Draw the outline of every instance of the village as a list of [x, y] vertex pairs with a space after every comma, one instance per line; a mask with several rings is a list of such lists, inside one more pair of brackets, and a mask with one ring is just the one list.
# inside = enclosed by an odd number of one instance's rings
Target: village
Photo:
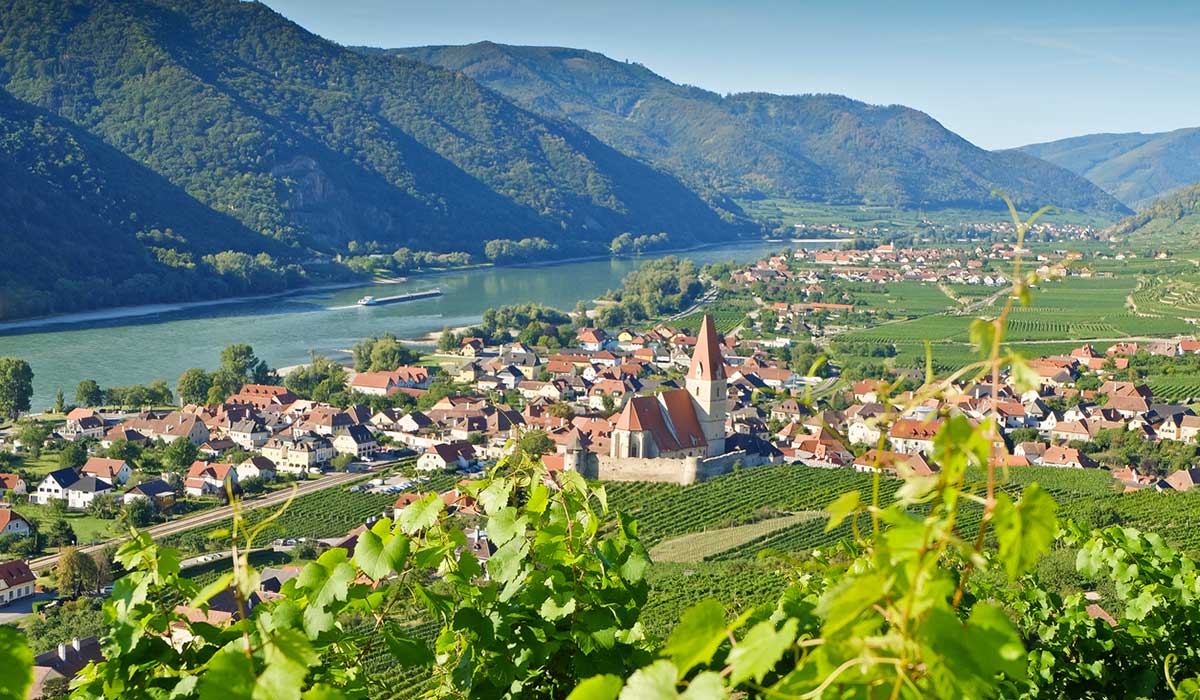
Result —
[[[1093, 457], [1095, 441], [1114, 434], [1135, 436], [1144, 445], [1197, 445], [1200, 418], [1188, 404], [1157, 400], [1147, 385], [1113, 378], [1138, 354], [1171, 359], [1200, 354], [1200, 341], [1187, 337], [1149, 342], [1082, 343], [1068, 352], [1029, 358], [1019, 380], [1008, 372], [999, 381], [958, 382], [936, 399], [923, 400], [911, 373], [894, 372], [871, 378], [844, 379], [834, 366], [812, 374], [789, 354], [806, 317], [816, 313], [850, 315], [854, 305], [835, 302], [780, 302], [762, 294], [767, 282], [804, 294], [820, 295], [831, 281], [849, 280], [883, 286], [905, 282], [952, 283], [994, 288], [1001, 295], [1009, 281], [997, 269], [1022, 251], [1009, 246], [955, 250], [905, 249], [883, 244], [870, 251], [800, 250], [760, 260], [719, 280], [728, 293], [753, 299], [754, 308], [729, 332], [719, 333], [713, 316], [697, 310], [698, 327], [657, 322], [642, 330], [578, 324], [572, 345], [552, 350], [516, 340], [492, 344], [464, 335], [452, 357], [376, 371], [347, 372], [346, 390], [355, 400], [341, 407], [297, 395], [283, 385], [247, 383], [220, 403], [131, 412], [74, 407], [45, 444], [84, 444], [88, 451], [84, 463], [29, 480], [18, 472], [0, 473], [6, 507], [0, 507], [0, 532], [9, 541], [36, 535], [37, 528], [12, 503], [89, 512], [100, 498], [124, 507], [137, 502], [168, 523], [180, 499], [214, 508], [254, 484], [254, 492], [297, 481], [321, 483], [335, 475], [382, 475], [337, 491], [347, 503], [368, 491], [398, 494], [388, 516], [425, 497], [430, 475], [451, 475], [436, 497], [469, 516], [476, 506], [455, 484], [479, 474], [514, 450], [525, 450], [551, 471], [572, 470], [599, 481], [658, 481], [685, 485], [765, 464], [914, 476], [931, 474], [935, 435], [947, 419], [961, 415], [975, 424], [995, 420], [991, 464], [1013, 470], [1028, 466], [1111, 470], [1116, 489], [1186, 491], [1200, 483], [1200, 467], [1174, 469], [1152, 460], [1105, 466]], [[185, 470], [149, 475], [119, 456], [127, 445], [161, 449], [179, 440], [194, 448], [195, 458]], [[0, 563], [0, 610], [36, 595], [33, 556]], [[47, 672], [70, 678], [73, 664], [98, 652], [92, 639], [38, 657]], [[1065, 268], [1072, 256], [1041, 253], [1029, 257], [1044, 275], [1093, 274], [1084, 268]], [[188, 615], [202, 619], [233, 619], [218, 602]], [[475, 528], [472, 545], [483, 560], [490, 553], [486, 532]], [[324, 544], [350, 547], [365, 523]], [[374, 411], [371, 402], [395, 404]]]

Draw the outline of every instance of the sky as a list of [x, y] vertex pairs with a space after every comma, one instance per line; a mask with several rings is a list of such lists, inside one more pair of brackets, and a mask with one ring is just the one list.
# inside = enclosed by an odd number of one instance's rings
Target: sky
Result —
[[786, 94], [835, 93], [877, 104], [902, 104], [927, 112], [950, 129], [984, 148], [1003, 148], [1097, 132], [1161, 131], [1200, 125], [1200, 2], [1139, 1], [1039, 2], [863, 2], [856, 0], [807, 1], [617, 0], [590, 3], [567, 0], [266, 0], [266, 4], [314, 33], [343, 44], [388, 47], [469, 43], [485, 40], [514, 44], [566, 46], [597, 51], [616, 59], [637, 61], [668, 79], [722, 93], [763, 91]]

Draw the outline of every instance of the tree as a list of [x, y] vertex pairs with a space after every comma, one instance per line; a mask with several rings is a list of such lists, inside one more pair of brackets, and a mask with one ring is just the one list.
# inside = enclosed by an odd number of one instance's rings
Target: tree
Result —
[[53, 408], [53, 412], [57, 414], [63, 414], [65, 411], [65, 400], [63, 390], [59, 387], [56, 392], [54, 407]]
[[256, 383], [261, 384], [270, 383], [275, 379], [274, 374], [265, 361], [257, 358], [251, 346], [247, 344], [233, 344], [225, 348], [221, 353], [219, 373], [223, 373], [230, 377], [236, 378], [239, 383]]
[[176, 472], [188, 469], [192, 463], [196, 461], [199, 455], [199, 450], [187, 437], [180, 437], [167, 444], [162, 451], [162, 458], [165, 465]]
[[80, 441], [70, 442], [65, 444], [59, 454], [59, 458], [58, 463], [60, 468], [78, 469], [84, 465], [88, 458], [88, 453], [85, 442]]
[[33, 389], [33, 372], [29, 364], [23, 360], [11, 357], [0, 357], [0, 415], [14, 421], [21, 413], [29, 410]]
[[206, 403], [209, 391], [213, 384], [212, 379], [206, 371], [200, 368], [189, 368], [182, 374], [177, 382], [176, 392], [182, 404], [191, 404], [202, 405]]
[[156, 512], [149, 498], [139, 497], [132, 500], [124, 504], [123, 511], [123, 519], [131, 528], [144, 528], [153, 523], [156, 519]]
[[348, 466], [353, 462], [353, 455], [348, 453], [344, 453], [338, 455], [331, 459], [330, 463], [333, 468], [338, 471], [345, 471]]
[[547, 413], [554, 417], [564, 419], [568, 421], [575, 417], [575, 411], [572, 405], [566, 402], [559, 402], [554, 403], [547, 407]]
[[115, 519], [121, 514], [121, 497], [117, 493], [110, 492], [95, 494], [92, 501], [88, 504], [87, 509], [88, 514], [101, 519]]
[[60, 551], [55, 573], [56, 584], [60, 595], [67, 598], [78, 598], [84, 591], [94, 591], [99, 587], [95, 585], [97, 577], [96, 561], [82, 553], [75, 546], [67, 546]]
[[517, 449], [532, 458], [537, 459], [544, 455], [551, 454], [556, 450], [555, 443], [543, 429], [526, 430], [517, 441]]
[[41, 451], [50, 433], [49, 427], [39, 421], [26, 418], [18, 423], [16, 435], [29, 454], [35, 458], [40, 457]]
[[[71, 545], [76, 542], [76, 535], [68, 522], [60, 516], [51, 522], [46, 532], [47, 546], [59, 548]], [[53, 499], [53, 502], [60, 499]]]
[[99, 406], [103, 403], [104, 397], [104, 392], [95, 380], [89, 379], [83, 379], [77, 386], [75, 396], [75, 400], [78, 405], [86, 407], [94, 407]]

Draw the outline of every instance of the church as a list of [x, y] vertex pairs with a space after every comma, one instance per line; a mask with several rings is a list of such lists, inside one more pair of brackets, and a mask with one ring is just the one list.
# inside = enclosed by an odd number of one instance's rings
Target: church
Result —
[[730, 471], [735, 463], [752, 466], [763, 462], [762, 456], [727, 447], [726, 422], [729, 401], [724, 358], [712, 316], [705, 314], [683, 388], [673, 389], [654, 395], [633, 397], [627, 402], [616, 420], [610, 438], [608, 454], [589, 454], [576, 444], [569, 445], [563, 465], [578, 470], [590, 479], [632, 481], [660, 481], [687, 484]]

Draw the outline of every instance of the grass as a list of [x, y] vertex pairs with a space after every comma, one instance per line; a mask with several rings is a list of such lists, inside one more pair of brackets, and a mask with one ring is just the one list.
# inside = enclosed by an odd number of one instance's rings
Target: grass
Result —
[[[838, 205], [777, 198], [756, 200], [737, 200], [737, 204], [750, 216], [761, 220], [779, 221], [785, 224], [800, 224], [817, 225], [838, 224], [859, 229], [885, 229], [889, 231], [919, 232], [918, 224], [926, 220], [940, 224], [1012, 222], [1008, 212], [999, 206], [991, 210], [965, 209], [920, 210], [916, 209], [902, 209], [881, 205]], [[1109, 218], [1071, 211], [1056, 211], [1043, 217], [1043, 221], [1061, 224], [1075, 223], [1101, 225], [1112, 223]]]
[[767, 519], [748, 524], [693, 533], [660, 543], [651, 549], [650, 554], [654, 562], [698, 562], [762, 536], [804, 521], [820, 517], [820, 513], [800, 513]]
[[[103, 520], [87, 514], [78, 512], [66, 512], [63, 517], [75, 533], [77, 542], [81, 544], [88, 544], [94, 541], [101, 541], [107, 539], [110, 532], [117, 524], [117, 520]], [[50, 507], [33, 504], [25, 504], [14, 507], [17, 512], [28, 519], [37, 523], [40, 531], [45, 532], [49, 525], [56, 517], [54, 513]]]

